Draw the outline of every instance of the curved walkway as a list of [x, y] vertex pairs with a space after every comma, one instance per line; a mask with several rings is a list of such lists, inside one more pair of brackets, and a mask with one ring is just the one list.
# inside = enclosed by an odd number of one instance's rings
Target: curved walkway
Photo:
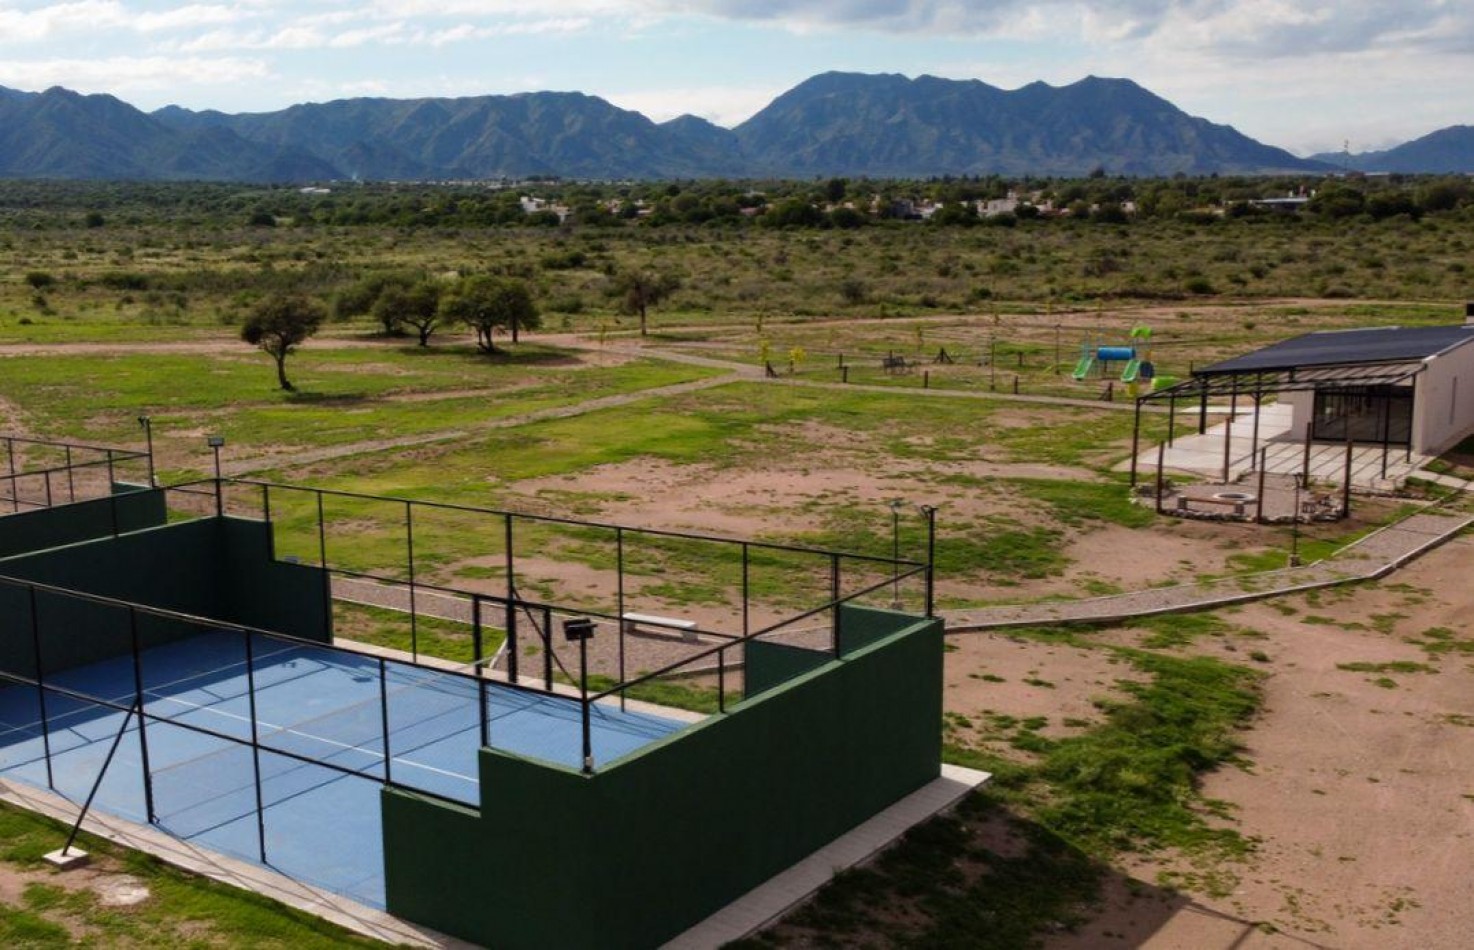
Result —
[[1427, 551], [1446, 542], [1474, 522], [1474, 516], [1440, 511], [1430, 507], [1374, 532], [1334, 553], [1330, 557], [1306, 566], [1080, 600], [997, 606], [944, 612], [948, 633], [954, 633], [1050, 624], [1118, 622], [1137, 617], [1204, 609], [1352, 582], [1380, 578]]

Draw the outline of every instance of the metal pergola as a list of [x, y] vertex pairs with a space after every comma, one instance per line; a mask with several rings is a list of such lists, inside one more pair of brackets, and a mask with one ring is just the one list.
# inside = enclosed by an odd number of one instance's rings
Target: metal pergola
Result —
[[[1137, 397], [1133, 430], [1131, 468], [1131, 486], [1138, 482], [1138, 462], [1142, 410], [1147, 403], [1168, 402], [1168, 433], [1165, 445], [1171, 447], [1175, 438], [1177, 408], [1179, 401], [1195, 401], [1197, 405], [1197, 435], [1206, 434], [1209, 398], [1229, 398], [1229, 419], [1236, 415], [1239, 397], [1252, 398], [1255, 411], [1250, 453], [1257, 455], [1259, 443], [1259, 410], [1265, 396], [1290, 392], [1331, 391], [1372, 386], [1404, 385], [1423, 372], [1426, 364], [1420, 360], [1404, 360], [1394, 362], [1332, 365], [1271, 367], [1252, 369], [1196, 372], [1189, 378], [1169, 387]], [[1231, 425], [1225, 429], [1224, 450], [1226, 479], [1230, 450]], [[1390, 444], [1384, 427], [1383, 447], [1384, 463]], [[1307, 431], [1307, 451], [1311, 439]]]

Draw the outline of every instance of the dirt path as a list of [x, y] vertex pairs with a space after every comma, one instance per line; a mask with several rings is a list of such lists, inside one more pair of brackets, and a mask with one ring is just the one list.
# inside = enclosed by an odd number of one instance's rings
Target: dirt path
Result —
[[610, 408], [727, 385], [738, 380], [736, 375], [710, 378], [597, 398], [568, 406], [554, 407], [486, 421], [473, 426], [399, 438], [358, 442], [284, 455], [238, 459], [221, 467], [226, 475], [238, 477], [265, 470], [318, 463], [323, 461], [473, 437], [479, 434], [549, 420], [570, 418]]

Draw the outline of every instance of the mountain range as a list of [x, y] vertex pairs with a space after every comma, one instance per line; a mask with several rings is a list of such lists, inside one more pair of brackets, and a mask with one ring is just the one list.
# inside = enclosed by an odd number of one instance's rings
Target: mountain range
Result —
[[1314, 159], [1352, 170], [1373, 173], [1441, 173], [1474, 174], [1474, 126], [1458, 125], [1442, 129], [1388, 150], [1364, 152], [1355, 154], [1331, 153], [1316, 155]]
[[[732, 130], [689, 115], [662, 123], [582, 93], [540, 92], [503, 96], [408, 99], [364, 98], [296, 105], [276, 112], [231, 114], [170, 106], [148, 114], [109, 95], [83, 95], [58, 87], [38, 93], [0, 88], [0, 177], [143, 180], [222, 180], [272, 182], [518, 178], [537, 176], [609, 179], [805, 177], [821, 176], [918, 177], [983, 174], [1078, 176], [1095, 171], [1140, 176], [1314, 172], [1341, 165], [1338, 155], [1304, 160], [1184, 111], [1129, 80], [1091, 77], [1060, 88], [1037, 82], [1009, 92], [978, 81], [826, 72], [805, 81]], [[1467, 137], [1449, 146], [1453, 153], [1474, 157], [1474, 143]]]

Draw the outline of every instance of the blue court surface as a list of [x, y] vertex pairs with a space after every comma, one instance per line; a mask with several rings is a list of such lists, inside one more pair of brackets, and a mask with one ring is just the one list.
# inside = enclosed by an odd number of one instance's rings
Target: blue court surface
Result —
[[[583, 764], [580, 704], [393, 661], [371, 657], [253, 634], [248, 665], [245, 638], [239, 633], [211, 632], [142, 652], [138, 669], [129, 655], [45, 676], [48, 684], [129, 706], [142, 683], [148, 720], [132, 719], [92, 807], [127, 820], [148, 821], [142, 767], [146, 749], [158, 827], [210, 850], [260, 864], [255, 758], [248, 744], [252, 736], [251, 682], [254, 692], [267, 865], [285, 874], [377, 907], [385, 906], [379, 792], [384, 780], [480, 807], [477, 753], [480, 743], [478, 694], [484, 687], [489, 743], [497, 749], [575, 768]], [[127, 713], [47, 691], [44, 701], [32, 685], [0, 687], [0, 775], [44, 788], [48, 785], [46, 742], [50, 745], [52, 787], [79, 805], [84, 800]], [[685, 727], [681, 721], [599, 705], [591, 713], [594, 762], [606, 764]], [[189, 724], [232, 738], [216, 738], [171, 723]], [[305, 757], [307, 763], [269, 750]]]

